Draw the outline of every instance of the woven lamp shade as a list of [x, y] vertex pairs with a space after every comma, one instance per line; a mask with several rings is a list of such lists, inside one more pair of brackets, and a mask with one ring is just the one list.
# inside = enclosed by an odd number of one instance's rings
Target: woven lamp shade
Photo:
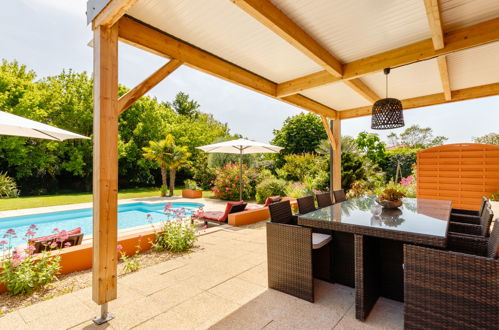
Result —
[[375, 102], [372, 108], [372, 116], [371, 129], [390, 129], [402, 127], [404, 126], [403, 109], [401, 101], [397, 99], [393, 98], [385, 98], [379, 100]]

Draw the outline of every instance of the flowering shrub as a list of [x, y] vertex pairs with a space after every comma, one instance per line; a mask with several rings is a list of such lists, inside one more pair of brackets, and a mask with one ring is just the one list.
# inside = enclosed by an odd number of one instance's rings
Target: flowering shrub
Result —
[[[168, 250], [172, 252], [183, 252], [193, 247], [197, 238], [195, 225], [191, 223], [190, 218], [184, 208], [178, 209], [172, 209], [172, 204], [166, 203], [164, 211], [170, 220], [162, 221], [160, 231], [155, 230], [155, 241], [151, 243], [154, 251], [161, 251]], [[148, 215], [148, 221], [152, 223], [152, 217]], [[202, 212], [202, 207], [201, 209], [197, 212]]]
[[139, 238], [135, 253], [131, 256], [128, 256], [123, 250], [122, 244], [118, 244], [117, 248], [118, 252], [120, 255], [120, 259], [123, 261], [124, 265], [124, 271], [125, 273], [138, 271], [140, 268], [140, 262], [138, 259], [138, 255], [140, 251], [140, 243], [141, 239]]
[[[238, 164], [230, 163], [222, 168], [217, 168], [215, 181], [213, 183], [212, 191], [215, 195], [215, 197], [225, 200], [239, 200], [240, 168]], [[248, 169], [247, 165], [243, 164], [242, 176], [243, 188], [243, 199], [251, 199], [255, 193], [255, 187], [259, 179], [255, 169]]]
[[293, 182], [288, 185], [285, 190], [286, 196], [290, 197], [297, 198], [303, 197], [312, 194], [311, 190], [307, 187], [307, 185], [301, 182]]
[[287, 184], [286, 180], [271, 177], [264, 180], [256, 186], [256, 201], [261, 204], [265, 202], [268, 197], [279, 195], [284, 197]]
[[[34, 255], [35, 248], [30, 242], [24, 251], [17, 251], [11, 252], [11, 240], [18, 237], [14, 229], [9, 229], [0, 242], [0, 249], [2, 252], [0, 280], [4, 283], [8, 291], [14, 295], [30, 293], [37, 288], [57, 279], [56, 275], [60, 270], [60, 255], [53, 255], [53, 249], [60, 247], [67, 238], [67, 232], [54, 229], [54, 233], [58, 234], [58, 238], [47, 247], [49, 249], [35, 256]], [[35, 225], [31, 225], [24, 236], [23, 239], [29, 242], [29, 239], [34, 237], [38, 229]], [[71, 243], [65, 243], [66, 248]]]

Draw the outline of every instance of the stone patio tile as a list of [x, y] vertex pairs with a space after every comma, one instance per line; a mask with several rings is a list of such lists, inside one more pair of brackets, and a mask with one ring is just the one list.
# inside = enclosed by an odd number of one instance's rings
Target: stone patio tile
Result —
[[1, 317], [0, 318], [0, 329], [5, 330], [15, 330], [19, 329], [20, 330], [29, 329], [28, 325], [27, 325], [23, 319], [17, 311], [16, 311], [9, 313]]
[[315, 299], [314, 304], [327, 308], [334, 309], [341, 314], [345, 314], [351, 307], [355, 302], [355, 289], [338, 284], [334, 284], [319, 280], [315, 280], [314, 284], [315, 288], [314, 293], [314, 297]]
[[182, 317], [174, 312], [170, 311], [161, 314], [152, 318], [137, 326], [137, 329], [146, 330], [150, 329], [153, 330], [162, 329], [166, 330], [170, 329], [174, 330], [183, 329], [194, 329], [198, 327], [200, 323], [198, 320], [193, 320], [186, 317]]
[[[18, 311], [20, 315], [29, 326], [35, 326], [38, 324], [43, 324], [45, 329], [50, 328], [67, 328], [80, 323], [94, 316], [94, 311], [78, 299], [77, 300], [73, 294], [67, 294], [46, 301], [29, 306]], [[71, 314], [71, 318], [67, 316]]]
[[380, 297], [377, 302], [366, 321], [362, 322], [355, 318], [355, 306], [349, 309], [347, 313], [334, 329], [403, 329], [403, 303]]
[[222, 260], [210, 266], [211, 269], [217, 272], [224, 272], [233, 275], [238, 275], [260, 264], [257, 260], [252, 260], [251, 258], [247, 258], [241, 257], [241, 258], [229, 261], [228, 263], [226, 260]]
[[152, 300], [158, 307], [161, 312], [164, 312], [177, 305], [201, 293], [203, 290], [195, 286], [181, 282], [178, 284], [173, 286], [159, 291], [149, 296], [150, 300]]
[[242, 305], [247, 303], [262, 293], [266, 290], [264, 287], [245, 281], [236, 277], [224, 282], [217, 286], [212, 288], [208, 292], [236, 303]]
[[181, 318], [190, 320], [194, 326], [194, 328], [205, 329], [216, 323], [232, 312], [239, 308], [239, 305], [228, 300], [206, 292], [204, 292], [170, 310], [170, 311], [177, 314]]
[[87, 330], [113, 330], [115, 329], [109, 322], [99, 326], [95, 324], [92, 320], [87, 320], [73, 327], [67, 329], [72, 330], [82, 329]]
[[208, 267], [205, 271], [198, 273], [191, 277], [178, 283], [181, 283], [192, 286], [198, 288], [202, 290], [207, 290], [218, 285], [223, 282], [233, 277], [233, 275], [227, 273], [221, 272], [216, 272], [209, 268]]
[[262, 263], [238, 275], [237, 277], [246, 281], [259, 285], [263, 287], [268, 287], [267, 263]]
[[[110, 310], [123, 305], [127, 305], [141, 298], [146, 297], [143, 293], [135, 289], [129, 287], [123, 284], [118, 280], [118, 289], [117, 293], [118, 295], [117, 299], [109, 302], [109, 306]], [[90, 287], [74, 292], [73, 295], [88, 307], [93, 310], [95, 310], [97, 315], [98, 310], [98, 306], [92, 299], [92, 288]]]
[[137, 300], [126, 305], [121, 305], [109, 311], [115, 315], [115, 319], [111, 320], [110, 323], [115, 329], [129, 329], [150, 319], [157, 315], [159, 315], [162, 311], [157, 301], [154, 300], [149, 297], [137, 299]]
[[167, 272], [165, 275], [163, 275], [153, 272], [148, 272], [146, 268], [145, 270], [130, 274], [118, 280], [118, 286], [121, 284], [129, 287], [138, 291], [145, 296], [149, 295], [157, 291], [174, 285], [177, 283], [177, 279], [173, 276], [169, 276]]
[[186, 265], [186, 263], [181, 261], [178, 257], [175, 259], [170, 260], [148, 267], [147, 266], [147, 271], [150, 272], [154, 272], [160, 274], [182, 267]]

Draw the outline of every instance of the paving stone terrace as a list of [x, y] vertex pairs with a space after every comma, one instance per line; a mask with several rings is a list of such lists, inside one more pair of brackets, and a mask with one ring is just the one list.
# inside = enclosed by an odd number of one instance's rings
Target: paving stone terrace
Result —
[[[377, 303], [366, 323], [356, 321], [354, 313], [354, 289], [321, 281], [316, 282], [316, 303], [310, 303], [267, 288], [265, 223], [239, 228], [224, 226], [215, 231], [199, 237], [198, 248], [194, 252], [119, 278], [118, 283], [118, 299], [109, 304], [110, 311], [117, 317], [99, 329], [316, 329], [403, 329], [403, 307], [401, 303], [381, 298]], [[0, 329], [88, 329], [97, 328], [91, 320], [100, 310], [91, 299], [91, 288], [87, 288], [12, 312], [0, 318]]]

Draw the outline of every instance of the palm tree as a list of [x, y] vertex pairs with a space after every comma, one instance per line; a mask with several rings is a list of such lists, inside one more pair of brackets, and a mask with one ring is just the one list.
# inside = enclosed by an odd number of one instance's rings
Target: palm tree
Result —
[[149, 141], [149, 147], [143, 147], [142, 149], [144, 152], [143, 156], [147, 159], [157, 162], [161, 169], [162, 184], [161, 195], [163, 198], [166, 194], [167, 180], [167, 161], [170, 157], [171, 152], [173, 148], [172, 147], [174, 140], [173, 136], [170, 133], [166, 138], [158, 142], [154, 141]]
[[174, 137], [172, 134], [168, 134], [164, 139], [158, 142], [154, 141], [149, 141], [149, 147], [143, 147], [142, 149], [144, 152], [143, 156], [147, 159], [152, 160], [157, 162], [161, 169], [162, 183], [161, 195], [163, 198], [166, 194], [167, 180], [167, 169], [170, 168], [170, 196], [173, 196], [175, 184], [175, 177], [177, 169], [187, 165], [190, 163], [188, 159], [191, 155], [186, 146], [179, 146], [175, 145]]
[[174, 191], [175, 183], [175, 178], [177, 169], [186, 166], [190, 164], [189, 157], [190, 159], [191, 154], [188, 150], [187, 146], [181, 146], [173, 145], [172, 152], [168, 156], [166, 163], [170, 170], [170, 195], [172, 196]]

